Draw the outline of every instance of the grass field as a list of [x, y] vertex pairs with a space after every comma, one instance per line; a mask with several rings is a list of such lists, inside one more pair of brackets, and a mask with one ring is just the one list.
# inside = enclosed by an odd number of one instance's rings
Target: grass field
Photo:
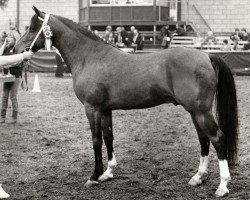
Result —
[[[217, 158], [213, 146], [211, 150], [208, 179], [200, 187], [192, 187], [187, 184], [190, 178], [195, 174], [199, 164], [200, 149], [197, 135], [189, 115], [182, 107], [169, 104], [143, 110], [113, 111], [114, 125], [114, 147], [118, 164], [112, 181], [106, 182], [89, 189], [84, 188], [84, 184], [90, 176], [93, 170], [94, 162], [90, 129], [83, 106], [74, 95], [71, 77], [55, 78], [53, 74], [39, 74], [41, 93], [24, 92], [20, 90], [19, 95], [20, 112], [19, 123], [14, 125], [8, 124], [11, 108], [9, 108], [7, 123], [0, 126], [1, 141], [0, 139], [1, 162], [0, 167], [1, 181], [5, 190], [11, 195], [11, 199], [19, 200], [40, 199], [64, 200], [75, 199], [102, 199], [123, 200], [140, 199], [144, 200], [169, 199], [181, 200], [206, 199], [215, 199], [214, 193], [220, 183]], [[231, 169], [232, 180], [229, 185], [230, 194], [225, 199], [249, 199], [250, 185], [250, 77], [236, 77], [238, 96], [240, 128], [239, 149], [239, 160], [238, 165]], [[33, 88], [34, 74], [29, 74], [29, 87]], [[104, 147], [104, 163], [107, 167], [106, 151]]]

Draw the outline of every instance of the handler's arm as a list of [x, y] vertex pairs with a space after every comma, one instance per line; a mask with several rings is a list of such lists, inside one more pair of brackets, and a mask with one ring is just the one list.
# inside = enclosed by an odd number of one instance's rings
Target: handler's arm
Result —
[[0, 56], [0, 66], [6, 65], [10, 65], [16, 63], [24, 61], [22, 60], [27, 60], [31, 59], [31, 57], [33, 54], [33, 52], [24, 52], [24, 53], [12, 55], [4, 56]]
[[0, 66], [5, 65], [11, 65], [12, 63], [16, 63], [20, 62], [24, 60], [24, 58], [23, 54], [15, 54], [17, 55], [2, 56], [0, 56]]

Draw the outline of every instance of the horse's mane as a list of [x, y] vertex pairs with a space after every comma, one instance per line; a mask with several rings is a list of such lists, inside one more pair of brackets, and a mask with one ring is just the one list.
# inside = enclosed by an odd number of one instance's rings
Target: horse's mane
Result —
[[75, 22], [69, 19], [65, 18], [61, 16], [56, 16], [57, 20], [58, 19], [64, 24], [70, 28], [70, 29], [80, 33], [86, 36], [95, 41], [99, 41], [107, 45], [109, 45], [115, 48], [120, 49], [112, 44], [106, 42], [98, 36], [93, 33], [89, 30], [81, 26]]
[[75, 22], [69, 19], [65, 18], [61, 16], [56, 16], [57, 18], [58, 19], [67, 26], [71, 29], [77, 32], [79, 32], [92, 39], [96, 41], [102, 41], [102, 39], [96, 35], [94, 34], [89, 30], [88, 30], [85, 28], [81, 26]]

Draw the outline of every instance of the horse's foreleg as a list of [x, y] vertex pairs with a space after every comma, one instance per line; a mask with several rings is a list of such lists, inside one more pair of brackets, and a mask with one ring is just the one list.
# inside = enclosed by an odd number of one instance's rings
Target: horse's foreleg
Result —
[[113, 171], [117, 164], [114, 153], [113, 146], [113, 136], [112, 117], [112, 111], [106, 111], [102, 116], [102, 124], [103, 136], [105, 144], [107, 149], [108, 159], [108, 166], [106, 170], [98, 179], [98, 180], [102, 181], [106, 181], [113, 178]]
[[228, 182], [231, 180], [227, 161], [224, 154], [223, 155], [224, 141], [224, 133], [222, 133], [215, 121], [213, 116], [211, 112], [206, 112], [200, 114], [196, 116], [196, 120], [199, 126], [204, 132], [212, 143], [217, 153], [219, 161], [220, 175], [221, 181], [219, 186], [215, 194], [217, 197], [221, 197], [226, 195], [230, 192], [229, 191], [227, 187]]
[[209, 151], [210, 141], [208, 137], [204, 134], [203, 130], [202, 130], [197, 122], [195, 114], [192, 114], [192, 119], [198, 134], [199, 139], [201, 147], [201, 151], [200, 162], [199, 166], [198, 171], [191, 179], [188, 184], [194, 186], [201, 184], [204, 177], [209, 172], [207, 172], [209, 160]]
[[95, 158], [95, 165], [94, 172], [90, 179], [85, 184], [86, 187], [90, 187], [98, 184], [98, 177], [103, 173], [102, 151], [102, 140], [101, 121], [101, 114], [100, 110], [97, 109], [86, 103], [84, 104], [85, 106], [86, 114], [90, 124], [92, 135], [92, 139], [94, 152]]

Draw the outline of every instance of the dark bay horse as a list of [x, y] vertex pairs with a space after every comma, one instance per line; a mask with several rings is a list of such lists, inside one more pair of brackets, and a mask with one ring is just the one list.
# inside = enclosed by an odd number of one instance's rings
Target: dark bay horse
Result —
[[[113, 178], [113, 172], [117, 163], [114, 154], [113, 143], [112, 110], [121, 109], [139, 109], [152, 107], [165, 103], [170, 103], [183, 106], [190, 114], [198, 134], [201, 147], [200, 165], [197, 173], [189, 180], [189, 185], [199, 185], [207, 171], [210, 140], [217, 153], [219, 164], [221, 181], [215, 196], [224, 196], [229, 192], [227, 185], [230, 180], [228, 162], [234, 162], [236, 158], [237, 148], [238, 123], [236, 90], [233, 76], [228, 66], [219, 58], [194, 49], [184, 48], [175, 48], [144, 55], [129, 54], [104, 43], [101, 39], [72, 21], [62, 17], [50, 15], [47, 23], [53, 32], [52, 43], [60, 52], [63, 58], [72, 71], [74, 91], [79, 100], [84, 104], [87, 117], [90, 123], [95, 159], [95, 166], [93, 174], [84, 186], [89, 187]], [[31, 50], [35, 52], [44, 46], [44, 35], [40, 34], [39, 30], [43, 24], [42, 20], [48, 15], [34, 7], [35, 14], [31, 20], [30, 27], [16, 45], [16, 51], [21, 52], [30, 46], [36, 35], [39, 36]], [[103, 171], [102, 150], [103, 139], [107, 148], [108, 158], [108, 166], [105, 172]], [[215, 99], [218, 120], [215, 119], [212, 113], [212, 106]]]

